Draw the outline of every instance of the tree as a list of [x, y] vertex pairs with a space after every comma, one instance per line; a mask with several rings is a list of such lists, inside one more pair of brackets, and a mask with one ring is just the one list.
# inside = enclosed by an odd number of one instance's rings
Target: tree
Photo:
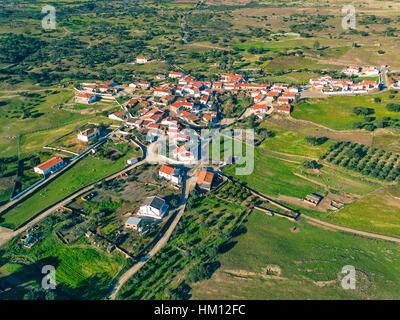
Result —
[[316, 161], [314, 160], [308, 161], [310, 160], [304, 160], [302, 164], [304, 168], [309, 169], [319, 169], [323, 166]]

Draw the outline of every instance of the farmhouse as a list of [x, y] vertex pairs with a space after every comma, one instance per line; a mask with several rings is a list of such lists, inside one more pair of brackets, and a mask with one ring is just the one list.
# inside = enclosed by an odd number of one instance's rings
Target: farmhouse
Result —
[[54, 157], [50, 159], [37, 166], [34, 168], [34, 172], [40, 174], [44, 175], [48, 175], [50, 173], [56, 172], [64, 166], [64, 162], [61, 158], [57, 157]]
[[142, 223], [142, 219], [140, 218], [134, 217], [129, 217], [125, 223], [125, 227], [132, 230], [136, 230], [140, 232], [142, 231], [142, 226], [141, 228]]
[[162, 219], [163, 217], [166, 213], [168, 209], [168, 205], [166, 204], [165, 200], [157, 196], [152, 196], [154, 197], [147, 197], [145, 201], [142, 206], [141, 205], [137, 214], [140, 216], [150, 217], [151, 218], [158, 219]]
[[183, 73], [177, 72], [170, 72], [168, 76], [171, 78], [175, 79], [178, 78], [182, 78], [184, 76]]
[[205, 190], [210, 191], [214, 178], [214, 173], [207, 170], [202, 170], [204, 171], [201, 171], [198, 177], [197, 184], [200, 189], [204, 189]]
[[136, 58], [136, 62], [140, 64], [146, 63], [150, 61], [150, 59], [146, 57], [144, 57], [140, 56]]
[[159, 176], [167, 180], [167, 181], [171, 181], [171, 182], [176, 184], [180, 184], [182, 180], [182, 176], [180, 174], [180, 170], [167, 165], [163, 165], [160, 169], [159, 172]]
[[117, 111], [117, 112], [109, 114], [108, 117], [110, 119], [118, 121], [124, 121], [127, 117], [127, 113], [126, 113], [123, 111]]
[[257, 104], [256, 104], [250, 108], [250, 112], [256, 115], [261, 119], [263, 119], [265, 117], [267, 110], [268, 112], [269, 107], [263, 105]]
[[93, 139], [99, 136], [100, 136], [100, 131], [96, 128], [90, 128], [83, 131], [80, 131], [78, 135], [77, 134], [77, 139], [84, 142], [88, 142]]
[[97, 96], [95, 94], [91, 93], [81, 92], [82, 93], [78, 93], [75, 97], [75, 101], [78, 103], [80, 103], [89, 104], [94, 102], [97, 100]]
[[277, 109], [277, 110], [279, 113], [283, 113], [290, 114], [291, 110], [291, 105], [289, 104], [284, 104], [280, 105]]

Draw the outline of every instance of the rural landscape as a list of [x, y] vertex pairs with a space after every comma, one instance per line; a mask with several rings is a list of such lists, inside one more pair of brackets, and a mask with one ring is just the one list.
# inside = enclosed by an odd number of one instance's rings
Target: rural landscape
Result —
[[0, 23], [0, 300], [400, 300], [400, 2], [392, 0], [330, 1], [300, 0], [133, 0], [127, 1], [79, 0], [5, 0], [1, 2]]

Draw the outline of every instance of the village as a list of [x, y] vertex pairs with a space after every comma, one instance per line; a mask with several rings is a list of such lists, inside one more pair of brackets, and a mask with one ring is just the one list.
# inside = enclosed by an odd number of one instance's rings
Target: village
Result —
[[[253, 116], [260, 121], [274, 112], [290, 116], [292, 105], [301, 99], [302, 92], [308, 90], [307, 86], [300, 88], [282, 83], [276, 83], [271, 85], [248, 82], [242, 74], [222, 74], [217, 82], [199, 81], [195, 77], [178, 72], [171, 72], [167, 75], [159, 74], [153, 81], [139, 81], [123, 86], [111, 80], [105, 83], [80, 83], [76, 88], [75, 102], [82, 104], [92, 104], [102, 99], [115, 99], [120, 95], [127, 101], [120, 105], [120, 110], [108, 114], [108, 118], [121, 123], [107, 129], [94, 124], [86, 125], [66, 136], [61, 137], [62, 143], [53, 143], [49, 149], [67, 152], [74, 154], [74, 159], [55, 156], [34, 167], [34, 172], [46, 179], [69, 166], [77, 158], [90, 153], [96, 156], [105, 155], [110, 159], [116, 160], [117, 150], [107, 151], [103, 150], [110, 142], [116, 145], [126, 144], [135, 148], [134, 157], [129, 157], [125, 165], [127, 169], [117, 176], [129, 181], [130, 170], [150, 154], [163, 164], [158, 167], [158, 178], [170, 185], [171, 190], [184, 192], [182, 188], [185, 179], [185, 175], [198, 160], [199, 137], [194, 129], [211, 128], [224, 128], [233, 123], [231, 119], [224, 119], [219, 109], [217, 97], [232, 93], [243, 93], [251, 98], [251, 103], [238, 118]], [[171, 205], [158, 193], [144, 197], [136, 206], [135, 212], [124, 214], [122, 222], [125, 230], [145, 235], [154, 226], [161, 228], [166, 217], [173, 213], [177, 205], [176, 201]], [[346, 79], [333, 79], [328, 74], [317, 80], [309, 79], [313, 89], [320, 89], [322, 94], [358, 94], [380, 89], [376, 81], [364, 80], [356, 84]], [[202, 166], [197, 169], [196, 185], [202, 192], [208, 192], [222, 180], [218, 173], [220, 167], [233, 162], [222, 158], [217, 166]], [[358, 66], [351, 66], [343, 70], [343, 74], [362, 77], [379, 76], [379, 71], [374, 67], [362, 68]], [[163, 154], [153, 151], [154, 145], [166, 136], [173, 148]], [[20, 240], [27, 249], [35, 244], [37, 237], [32, 235], [32, 227]], [[312, 206], [318, 206], [324, 197], [317, 194], [309, 194], [303, 201]], [[99, 196], [99, 191], [94, 191], [81, 198], [85, 201], [90, 201]], [[84, 209], [79, 207], [74, 208], [62, 207], [62, 211], [78, 212], [81, 216]], [[144, 64], [150, 61], [147, 57], [138, 57], [136, 63]], [[117, 247], [128, 256], [134, 253], [128, 248]], [[344, 204], [331, 202], [331, 207], [334, 211]], [[108, 240], [107, 250], [112, 250], [116, 247]], [[95, 235], [91, 232], [86, 232], [86, 236], [89, 240]], [[69, 145], [69, 151], [64, 147], [67, 141]]]

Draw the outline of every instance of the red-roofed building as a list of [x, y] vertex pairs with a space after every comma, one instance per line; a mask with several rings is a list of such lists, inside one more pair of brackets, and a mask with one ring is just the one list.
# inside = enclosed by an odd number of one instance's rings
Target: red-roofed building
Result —
[[290, 114], [291, 110], [291, 105], [289, 104], [283, 104], [279, 106], [277, 110], [279, 113], [283, 113]]
[[204, 171], [201, 171], [198, 177], [197, 184], [199, 188], [204, 189], [210, 192], [214, 178], [214, 173], [207, 170], [202, 170]]
[[95, 102], [97, 100], [97, 96], [95, 94], [91, 93], [82, 92], [77, 94], [76, 93], [75, 100], [78, 103], [82, 103], [87, 104]]
[[150, 61], [150, 59], [146, 57], [144, 57], [140, 56], [136, 58], [136, 62], [140, 64], [146, 63]]
[[182, 180], [182, 177], [178, 168], [175, 168], [167, 165], [163, 165], [160, 169], [159, 172], [159, 176], [167, 180], [177, 184], [180, 184]]
[[183, 73], [177, 72], [170, 72], [169, 75], [170, 78], [181, 78], [185, 75]]
[[64, 165], [64, 160], [58, 157], [54, 157], [50, 159], [39, 165], [34, 168], [35, 173], [41, 174], [43, 175], [47, 175], [53, 172], [55, 172], [62, 168]]

